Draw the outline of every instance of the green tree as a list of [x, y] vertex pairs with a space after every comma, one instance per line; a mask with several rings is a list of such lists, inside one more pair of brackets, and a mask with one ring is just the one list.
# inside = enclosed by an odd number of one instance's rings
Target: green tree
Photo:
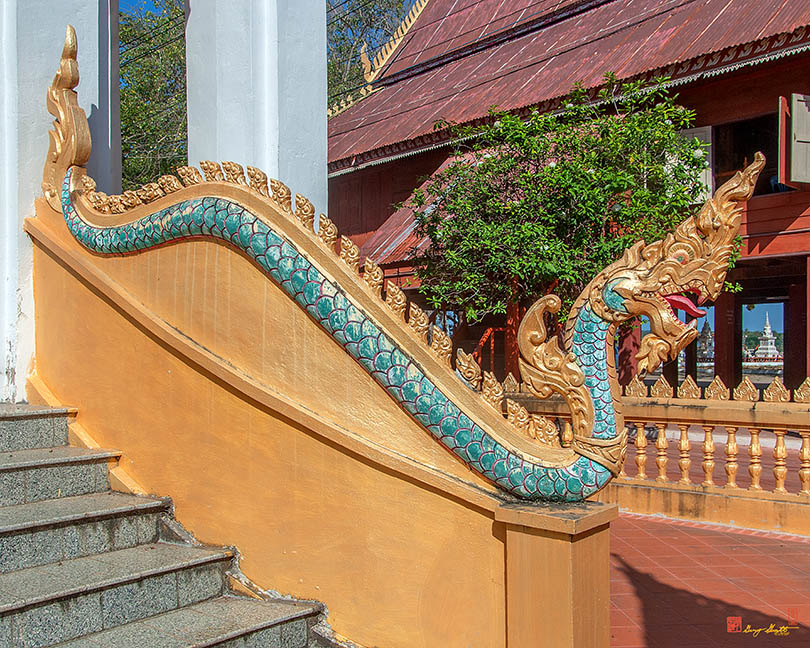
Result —
[[185, 13], [183, 0], [155, 0], [131, 10], [122, 10], [119, 15], [119, 35], [122, 149], [123, 163], [123, 189], [135, 188], [175, 169], [187, 161], [186, 85], [185, 78]]
[[415, 0], [326, 0], [327, 20], [327, 72], [329, 101], [330, 105], [346, 97], [353, 91], [358, 90], [365, 84], [361, 52], [365, 48], [366, 54], [371, 60], [380, 47], [385, 44], [399, 27]]
[[434, 176], [425, 191], [416, 191], [410, 200], [415, 212], [418, 234], [429, 239], [429, 248], [415, 260], [422, 290], [432, 306], [460, 308], [472, 322], [490, 313], [507, 313], [507, 370], [516, 371], [517, 305], [552, 291], [563, 299], [563, 318], [575, 297], [593, 277], [638, 239], [658, 240], [691, 212], [705, 190], [699, 178], [706, 165], [706, 150], [698, 140], [683, 138], [678, 132], [692, 125], [694, 113], [677, 105], [660, 79], [651, 84], [619, 83], [609, 74], [596, 101], [591, 101], [583, 88], [576, 85], [560, 111], [544, 113], [534, 110], [527, 117], [493, 110], [484, 126], [455, 127], [456, 160]]

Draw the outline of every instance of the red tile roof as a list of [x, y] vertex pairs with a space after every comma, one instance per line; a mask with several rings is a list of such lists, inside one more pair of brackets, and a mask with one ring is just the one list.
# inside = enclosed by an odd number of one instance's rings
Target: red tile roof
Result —
[[[416, 235], [413, 209], [406, 204], [401, 207], [389, 217], [385, 221], [360, 247], [360, 258], [370, 257], [375, 263], [382, 265], [397, 264], [412, 258], [414, 250], [418, 253], [424, 251], [430, 241]], [[456, 158], [451, 153], [433, 174], [438, 173], [443, 170]], [[420, 185], [419, 189], [424, 191], [432, 176]]]
[[484, 116], [491, 105], [510, 110], [540, 104], [564, 96], [576, 80], [594, 88], [610, 70], [625, 79], [653, 71], [664, 71], [675, 77], [693, 75], [774, 53], [810, 49], [810, 3], [806, 0], [439, 0], [430, 0], [377, 81], [378, 91], [329, 120], [329, 162], [332, 171], [446, 139], [432, 132], [436, 119], [464, 123]]

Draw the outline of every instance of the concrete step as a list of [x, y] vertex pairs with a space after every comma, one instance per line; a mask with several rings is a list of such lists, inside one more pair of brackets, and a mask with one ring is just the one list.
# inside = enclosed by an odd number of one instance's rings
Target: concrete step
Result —
[[170, 509], [170, 498], [151, 498], [108, 492], [75, 497], [70, 497], [0, 508], [0, 573], [126, 548], [158, 541], [159, 517]]
[[63, 408], [51, 408], [25, 404], [0, 403], [0, 452], [66, 445], [68, 441], [68, 415], [70, 410]]
[[21, 450], [0, 453], [0, 506], [9, 506], [55, 498], [73, 496], [109, 490], [108, 463], [120, 457], [120, 452], [110, 450], [77, 448], [62, 446], [58, 447]]
[[90, 635], [58, 645], [58, 648], [133, 648], [141, 646], [152, 648], [306, 648], [309, 640], [308, 626], [321, 610], [321, 606], [291, 601], [265, 601], [233, 596], [223, 596], [217, 598]]
[[225, 578], [224, 571], [232, 557], [232, 552], [179, 545], [155, 543], [87, 557], [78, 558], [0, 574], [0, 645], [4, 648], [41, 648], [126, 624], [223, 595]]

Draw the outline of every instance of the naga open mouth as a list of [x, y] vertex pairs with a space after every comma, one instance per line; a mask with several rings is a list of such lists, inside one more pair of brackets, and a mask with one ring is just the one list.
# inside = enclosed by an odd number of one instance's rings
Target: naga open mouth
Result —
[[[666, 301], [675, 316], [675, 310], [683, 310], [686, 314], [696, 318], [700, 318], [706, 316], [706, 311], [697, 307], [690, 297], [683, 294], [670, 294], [662, 297]], [[697, 294], [699, 304], [702, 300], [699, 291], [688, 291]]]

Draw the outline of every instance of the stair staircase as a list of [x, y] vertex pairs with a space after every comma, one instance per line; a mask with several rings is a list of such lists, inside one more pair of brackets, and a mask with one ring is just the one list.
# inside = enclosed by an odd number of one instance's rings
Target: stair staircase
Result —
[[39, 648], [49, 646], [64, 648], [206, 648], [318, 648], [334, 645], [312, 629], [323, 609], [317, 604], [278, 599], [259, 599], [237, 595], [229, 588], [226, 571], [235, 568], [233, 551], [186, 542], [171, 514], [170, 498], [136, 496], [110, 491], [108, 467], [121, 456], [117, 451], [68, 447], [68, 411], [27, 405], [0, 404], [0, 648]]

